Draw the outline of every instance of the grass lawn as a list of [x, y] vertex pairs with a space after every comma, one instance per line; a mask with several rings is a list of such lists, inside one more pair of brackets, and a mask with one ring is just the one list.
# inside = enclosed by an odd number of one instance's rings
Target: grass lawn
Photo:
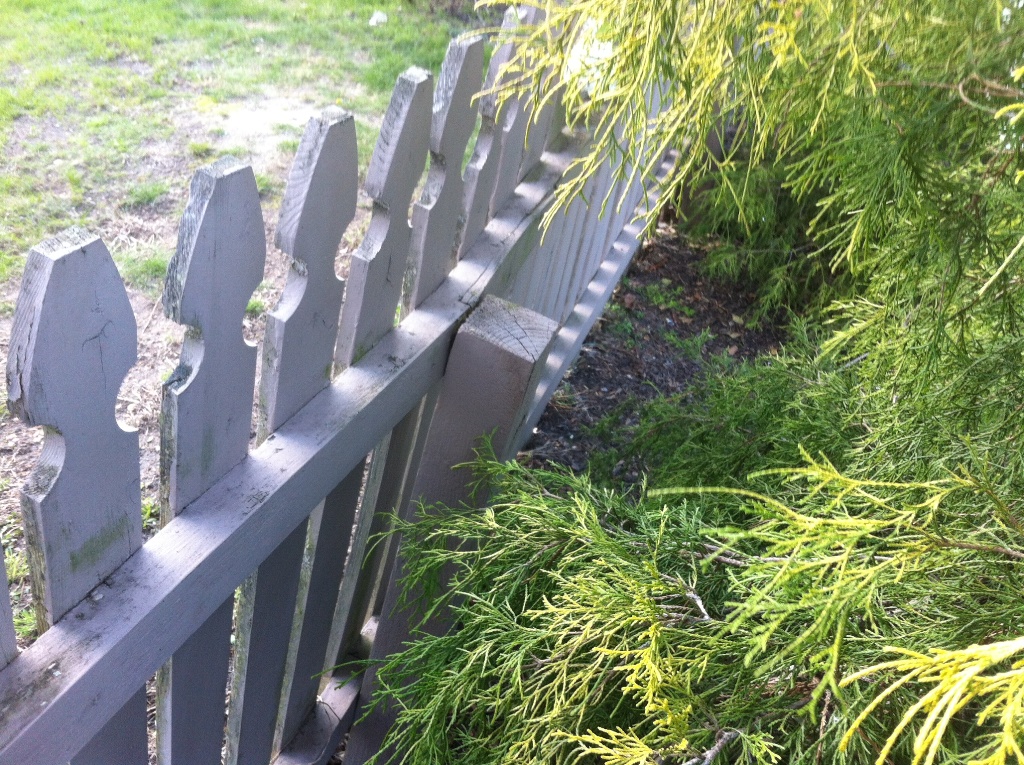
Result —
[[[252, 162], [263, 194], [271, 197], [282, 192], [284, 176], [307, 117], [328, 104], [338, 104], [356, 114], [361, 157], [364, 167], [396, 77], [413, 63], [437, 72], [450, 37], [465, 28], [456, 18], [420, 10], [404, 0], [214, 0], [208, 1], [150, 0], [128, 3], [105, 0], [0, 0], [0, 251], [0, 284], [17, 280], [25, 252], [42, 239], [72, 224], [84, 225], [103, 234], [126, 279], [142, 287], [161, 278], [177, 219], [192, 170], [225, 152]], [[387, 13], [389, 22], [371, 28], [369, 18], [377, 10]], [[159, 217], [162, 222], [147, 229], [145, 222]], [[0, 316], [13, 308], [4, 300]]]

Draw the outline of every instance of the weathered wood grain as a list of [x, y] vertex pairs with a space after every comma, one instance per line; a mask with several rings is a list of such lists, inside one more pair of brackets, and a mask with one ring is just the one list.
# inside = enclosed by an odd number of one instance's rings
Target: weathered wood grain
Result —
[[438, 287], [457, 262], [456, 239], [462, 216], [464, 182], [462, 176], [461, 162], [477, 119], [471, 101], [482, 85], [484, 39], [479, 36], [452, 40], [442, 65], [434, 97], [430, 144], [430, 166], [423, 192], [412, 213], [411, 282], [406, 302], [407, 311], [413, 309]]
[[7, 370], [8, 408], [28, 424], [45, 428], [42, 456], [21, 493], [38, 623], [43, 630], [52, 625], [142, 545], [138, 433], [121, 428], [115, 417], [114, 406], [122, 380], [137, 360], [137, 332], [134, 316], [111, 256], [99, 238], [81, 229], [70, 229], [30, 250], [15, 314]]
[[352, 115], [332, 106], [320, 117], [309, 120], [292, 166], [282, 206], [276, 237], [277, 246], [294, 259], [279, 305], [268, 314], [259, 397], [263, 414], [259, 428], [263, 438], [329, 384], [345, 283], [335, 276], [334, 265], [341, 239], [356, 210], [358, 182], [358, 161], [355, 126]]
[[339, 366], [348, 366], [360, 358], [393, 327], [402, 289], [411, 236], [408, 213], [413, 191], [425, 168], [430, 132], [431, 106], [431, 74], [413, 66], [400, 76], [384, 119], [380, 134], [367, 172], [365, 190], [374, 202], [370, 226], [364, 241], [352, 258], [335, 359]]
[[[96, 590], [102, 601], [85, 600], [0, 673], [0, 765], [46, 765], [69, 760], [164, 662], [221, 606], [252, 571], [278, 547], [318, 501], [325, 496], [440, 379], [455, 330], [482, 295], [506, 285], [525, 251], [536, 242], [538, 222], [550, 201], [551, 189], [571, 159], [571, 154], [545, 155], [545, 171], [529, 182], [436, 291], [359, 362], [342, 373], [263, 444], [175, 518]], [[60, 670], [59, 676], [45, 671], [50, 666]]]
[[[471, 501], [472, 473], [464, 464], [474, 459], [474, 450], [481, 445], [481, 434], [492, 433], [492, 444], [499, 459], [508, 458], [510, 441], [520, 428], [544, 358], [558, 326], [541, 315], [493, 296], [484, 299], [459, 330], [452, 348], [435, 413], [412, 494], [414, 501], [456, 507]], [[377, 683], [374, 662], [400, 649], [411, 633], [410, 612], [397, 610], [400, 587], [396, 586], [402, 561], [399, 554], [374, 638], [371, 657], [361, 688], [359, 718], [368, 707]], [[396, 719], [396, 710], [386, 704], [362, 719], [351, 729], [346, 748], [346, 763], [361, 765], [379, 751], [386, 733]]]
[[[165, 314], [188, 327], [178, 367], [165, 384], [161, 428], [162, 513], [166, 520], [178, 515], [247, 456], [256, 366], [256, 348], [243, 339], [241, 325], [247, 302], [262, 278], [266, 251], [264, 224], [253, 170], [229, 156], [195, 173], [179, 231], [178, 248], [168, 267], [163, 298]], [[180, 646], [158, 675], [157, 752], [160, 765], [187, 765], [220, 759], [224, 730], [224, 707], [233, 606], [230, 592], [205, 623]]]

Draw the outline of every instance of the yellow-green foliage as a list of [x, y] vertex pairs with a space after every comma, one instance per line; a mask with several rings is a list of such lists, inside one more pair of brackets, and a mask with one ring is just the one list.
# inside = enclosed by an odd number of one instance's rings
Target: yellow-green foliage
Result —
[[[447, 599], [455, 626], [449, 634], [416, 642], [381, 673], [402, 711], [391, 739], [412, 763], [724, 763], [1024, 765], [1024, 464], [1020, 445], [1024, 407], [1024, 171], [1023, 10], [1015, 3], [969, 0], [805, 0], [753, 3], [748, 0], [577, 0], [542, 5], [547, 20], [508, 34], [526, 45], [502, 87], [540, 105], [560, 82], [570, 120], [596, 136], [569, 197], [601, 159], [610, 156], [623, 174], [648, 172], [667, 148], [682, 149], [682, 160], [666, 183], [668, 200], [687, 201], [688, 189], [705, 188], [705, 212], [731, 249], [719, 252], [719, 271], [759, 278], [773, 299], [798, 311], [810, 293], [820, 311], [794, 325], [787, 351], [697, 382], [684, 396], [647, 407], [636, 426], [613, 432], [611, 455], [594, 455], [596, 472], [627, 458], [645, 469], [652, 486], [606, 489], [578, 477], [483, 465], [496, 494], [485, 513], [458, 508], [404, 527], [413, 582], [422, 582], [454, 563], [457, 597]], [[648, 117], [652, 93], [665, 109]], [[582, 46], [586, 65], [569, 65]]]

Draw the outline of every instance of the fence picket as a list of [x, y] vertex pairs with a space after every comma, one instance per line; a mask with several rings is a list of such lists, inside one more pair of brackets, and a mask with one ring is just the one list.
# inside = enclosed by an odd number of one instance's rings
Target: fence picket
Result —
[[314, 707], [321, 680], [335, 609], [343, 572], [366, 462], [362, 460], [327, 497], [309, 519], [312, 562], [309, 571], [308, 584], [296, 609], [298, 629], [292, 635], [281, 708], [275, 733], [275, 750], [283, 749], [290, 743]]
[[427, 296], [433, 292], [456, 264], [456, 237], [462, 212], [464, 185], [461, 164], [464, 153], [476, 122], [471, 100], [481, 87], [483, 74], [483, 37], [453, 40], [449, 46], [438, 80], [434, 100], [430, 140], [430, 167], [422, 196], [414, 206], [412, 216], [412, 257], [413, 279], [406, 305], [407, 311], [418, 307]]
[[[501, 144], [501, 153], [494, 189], [490, 203], [490, 217], [505, 206], [522, 178], [533, 167], [534, 159], [529, 159], [530, 165], [525, 162], [531, 155], [531, 149], [527, 144], [528, 133], [537, 127], [531, 105], [517, 97], [506, 99], [504, 119], [501, 125], [503, 136]], [[537, 6], [523, 6], [515, 9], [515, 14], [505, 16], [509, 26], [530, 25], [540, 22], [545, 12]], [[543, 135], [530, 137], [536, 144], [532, 151], [543, 151], [547, 137], [545, 128]], [[550, 121], [553, 112], [539, 114], [536, 123], [542, 119]]]
[[[357, 529], [357, 535], [372, 538], [387, 531], [386, 513], [404, 510], [407, 506], [423, 451], [440, 386], [435, 385], [418, 406], [408, 413], [392, 432], [386, 461], [381, 472], [380, 484], [375, 503], [369, 506], [366, 518], [370, 525], [368, 529]], [[363, 628], [380, 610], [388, 583], [387, 579], [393, 563], [395, 547], [392, 539], [388, 537], [375, 545], [359, 567], [347, 571], [341, 597], [350, 598], [347, 614], [337, 613], [335, 627], [339, 636], [336, 655], [337, 664], [343, 664], [352, 658], [368, 659], [368, 653], [363, 652], [359, 639]]]
[[5, 589], [0, 598], [0, 671], [17, 656], [18, 652], [11, 602], [9, 595], [9, 582], [6, 575], [6, 569], [3, 549], [0, 545], [0, 570], [4, 571], [0, 581]]
[[[542, 313], [560, 324], [564, 318], [565, 305], [570, 302], [571, 293], [577, 280], [577, 272], [580, 266], [579, 253], [581, 226], [585, 218], [586, 204], [584, 196], [573, 199], [567, 212], [567, 224], [557, 249], [557, 259], [561, 266], [557, 281], [553, 286], [549, 299], [545, 304]], [[592, 182], [588, 181], [582, 193], [586, 194], [592, 186]]]
[[[491, 90], [495, 85], [503, 67], [511, 58], [511, 48], [506, 43], [492, 54], [489, 64], [483, 92], [478, 100], [481, 123], [473, 154], [464, 172], [463, 225], [458, 246], [458, 259], [462, 259], [484, 230], [491, 216], [491, 199], [493, 195], [502, 151], [504, 116], [505, 110], [498, 108], [496, 95]], [[515, 8], [511, 7], [504, 14], [503, 29], [512, 28], [519, 23]]]
[[354, 118], [350, 114], [332, 106], [320, 117], [309, 120], [292, 167], [276, 234], [277, 245], [294, 260], [278, 307], [268, 314], [259, 400], [266, 406], [264, 432], [271, 432], [329, 384], [345, 283], [334, 275], [335, 260], [343, 233], [355, 215], [358, 183], [358, 159]]
[[45, 426], [45, 441], [39, 462], [22, 491], [37, 620], [43, 630], [53, 624], [142, 545], [138, 434], [124, 429], [115, 421], [114, 406], [121, 382], [137, 359], [136, 323], [128, 299], [107, 248], [98, 238], [80, 229], [70, 229], [30, 250], [13, 325], [7, 379], [10, 411], [30, 425]]
[[147, 697], [145, 688], [140, 688], [122, 708], [76, 756], [72, 758], [70, 765], [148, 765]]
[[569, 211], [565, 208], [556, 211], [543, 235], [539, 246], [532, 252], [525, 268], [529, 275], [529, 280], [523, 284], [526, 289], [521, 304], [539, 313], [543, 313], [543, 307], [551, 292], [557, 288], [556, 277], [558, 270], [561, 266], [557, 259], [559, 245], [568, 222]]
[[596, 271], [601, 255], [594, 256], [590, 250], [597, 229], [600, 224], [600, 202], [595, 203], [594, 197], [601, 194], [602, 186], [606, 179], [606, 165], [602, 164], [596, 173], [589, 178], [576, 202], [578, 206], [576, 229], [568, 240], [571, 248], [566, 257], [571, 261], [571, 269], [567, 280], [562, 286], [554, 313], [550, 314], [556, 321], [563, 323], [576, 305]]
[[506, 101], [504, 110], [504, 122], [502, 126], [501, 154], [498, 164], [488, 215], [492, 217], [506, 205], [519, 182], [526, 137], [532, 117], [532, 111], [517, 98], [511, 98]]
[[[256, 348], [245, 341], [240, 329], [248, 300], [262, 278], [266, 247], [263, 219], [253, 170], [228, 156], [197, 172], [191, 184], [189, 201], [182, 218], [177, 250], [169, 265], [163, 300], [167, 316], [188, 327], [178, 367], [165, 384], [161, 441], [162, 512], [166, 521], [178, 514], [247, 456], [256, 365]], [[158, 676], [158, 759], [161, 765], [188, 765], [220, 760], [224, 729], [224, 698], [228, 669], [232, 606], [230, 596], [174, 654]]]
[[[281, 302], [267, 317], [259, 400], [264, 408], [258, 428], [261, 440], [329, 384], [344, 284], [334, 273], [334, 260], [343, 234], [355, 213], [358, 160], [353, 116], [336, 108], [328, 108], [321, 117], [309, 120], [291, 171], [277, 231], [277, 245], [294, 259]], [[236, 612], [236, 634], [229, 709], [226, 762], [230, 765], [265, 763], [270, 760], [297, 598], [308, 524], [305, 519], [241, 587]]]
[[[367, 561], [367, 551], [371, 544], [371, 535], [377, 515], [376, 511], [383, 483], [386, 477], [386, 467], [390, 460], [392, 438], [396, 430], [387, 434], [374, 450], [371, 456], [359, 508], [351, 538], [351, 542], [336, 604], [330, 635], [325, 654], [324, 668], [325, 672], [341, 664], [345, 653], [345, 644], [348, 623], [357, 618], [353, 605], [357, 600], [360, 575]], [[353, 674], [349, 666], [340, 670], [347, 675]]]
[[[561, 102], [561, 90], [556, 90], [542, 107], [539, 113], [529, 126], [525, 139], [525, 148], [520, 171], [520, 180], [526, 177], [538, 164], [544, 152], [560, 133], [563, 123], [564, 116]], [[553, 77], [548, 73], [547, 77]]]
[[[121, 383], [137, 359], [137, 327], [127, 295], [109, 252], [100, 239], [80, 229], [70, 229], [30, 250], [13, 326], [8, 371], [9, 408], [29, 424], [45, 426], [46, 432], [41, 459], [21, 492], [39, 631], [53, 625], [142, 545], [138, 433], [121, 428], [113, 411]], [[83, 765], [116, 756], [124, 763], [146, 763], [146, 720], [144, 691], [132, 699], [71, 763]]]
[[231, 765], [254, 765], [269, 762], [273, 745], [274, 727], [278, 713], [285, 668], [297, 596], [308, 523], [304, 520], [241, 587], [238, 599], [230, 701], [228, 710], [226, 764]]
[[412, 194], [425, 166], [430, 133], [431, 105], [431, 74], [412, 66], [399, 79], [388, 108], [366, 177], [365, 190], [374, 202], [369, 230], [358, 251], [352, 256], [349, 279], [335, 359], [340, 366], [347, 366], [360, 358], [392, 328], [402, 289], [411, 236], [408, 214]]
[[587, 213], [580, 248], [582, 281], [578, 285], [575, 293], [577, 301], [584, 291], [588, 282], [592, 279], [604, 254], [599, 249], [599, 240], [603, 244], [604, 230], [608, 216], [603, 209], [605, 198], [611, 184], [611, 173], [610, 162], [605, 160], [600, 166], [587, 201]]

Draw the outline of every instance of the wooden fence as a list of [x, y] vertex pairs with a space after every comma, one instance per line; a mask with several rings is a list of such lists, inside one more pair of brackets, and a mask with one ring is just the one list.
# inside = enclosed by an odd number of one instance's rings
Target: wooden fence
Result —
[[[357, 711], [373, 690], [373, 676], [334, 667], [397, 649], [406, 633], [395, 604], [396, 545], [368, 545], [390, 510], [406, 511], [415, 500], [456, 502], [466, 497], [466, 476], [455, 470], [485, 433], [492, 433], [499, 456], [511, 456], [525, 440], [631, 258], [642, 235], [633, 214], [650, 202], [643, 184], [627, 185], [607, 166], [588, 181], [587, 196], [557, 215], [543, 237], [539, 223], [575, 151], [559, 127], [557, 108], [536, 116], [514, 102], [498, 110], [493, 97], [479, 99], [479, 137], [464, 173], [460, 164], [478, 117], [473, 96], [484, 80], [482, 39], [453, 41], [434, 90], [430, 74], [412, 68], [399, 79], [366, 175], [365, 190], [374, 202], [369, 231], [352, 259], [347, 285], [335, 276], [334, 259], [356, 206], [357, 151], [353, 118], [335, 107], [309, 122], [294, 162], [281, 210], [276, 244], [295, 260], [280, 304], [268, 317], [257, 398], [259, 446], [249, 448], [257, 353], [240, 334], [245, 305], [262, 276], [267, 245], [253, 170], [229, 157], [195, 173], [163, 296], [166, 314], [186, 327], [180, 362], [164, 386], [161, 435], [162, 529], [142, 544], [138, 436], [117, 424], [113, 406], [124, 376], [136, 360], [137, 328], [122, 282], [101, 239], [73, 228], [31, 250], [15, 315], [7, 373], [11, 412], [46, 430], [42, 456], [22, 495], [35, 601], [48, 628], [28, 650], [17, 651], [9, 601], [0, 596], [0, 765], [142, 765], [148, 761], [147, 683], [156, 675], [156, 750], [162, 765], [324, 763], [348, 731], [346, 762], [359, 763], [376, 751], [389, 718], [386, 710], [351, 728]], [[486, 74], [493, 80], [508, 52], [498, 50]], [[423, 194], [406, 214], [429, 157]], [[604, 197], [624, 200], [600, 212]]]

